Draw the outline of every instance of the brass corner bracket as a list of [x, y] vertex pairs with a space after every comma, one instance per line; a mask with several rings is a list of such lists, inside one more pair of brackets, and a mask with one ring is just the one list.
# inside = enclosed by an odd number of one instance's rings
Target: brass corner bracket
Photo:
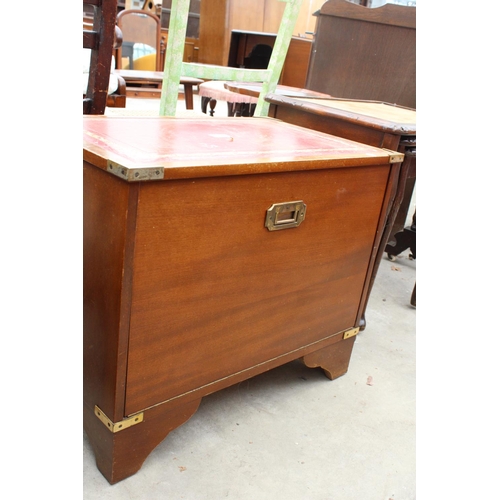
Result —
[[381, 148], [391, 155], [389, 157], [389, 162], [392, 163], [399, 163], [403, 162], [405, 155], [402, 153], [387, 149], [388, 148]]
[[147, 167], [133, 168], [129, 168], [107, 159], [107, 171], [128, 182], [151, 180], [162, 180], [164, 175], [164, 167], [159, 166], [146, 168]]
[[344, 332], [343, 337], [343, 339], [347, 339], [354, 336], [358, 334], [360, 330], [360, 327], [356, 327], [348, 330]]
[[119, 422], [115, 423], [110, 420], [100, 408], [96, 405], [94, 409], [94, 413], [105, 426], [113, 433], [115, 433], [135, 425], [143, 421], [144, 417], [143, 412], [133, 415]]

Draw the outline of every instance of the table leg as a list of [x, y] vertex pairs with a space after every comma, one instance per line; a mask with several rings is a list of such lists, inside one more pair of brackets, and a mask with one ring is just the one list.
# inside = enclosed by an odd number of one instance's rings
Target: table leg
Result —
[[207, 106], [211, 107], [210, 108], [210, 116], [212, 116], [213, 118], [214, 112], [215, 107], [217, 103], [218, 102], [214, 99], [209, 97], [202, 96], [201, 99], [201, 106], [202, 112], [206, 114], [207, 112]]
[[194, 108], [193, 101], [193, 84], [189, 83], [184, 83], [184, 89], [185, 105], [187, 110], [191, 110]]
[[395, 240], [395, 244], [388, 243], [384, 250], [390, 260], [394, 261], [398, 255], [407, 249], [410, 248], [411, 253], [409, 258], [416, 259], [416, 210], [413, 217], [411, 226], [405, 228], [394, 235]]

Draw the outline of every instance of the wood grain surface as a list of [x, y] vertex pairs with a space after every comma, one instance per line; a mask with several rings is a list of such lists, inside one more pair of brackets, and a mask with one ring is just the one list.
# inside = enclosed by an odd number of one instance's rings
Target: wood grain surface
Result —
[[[126, 413], [131, 413], [177, 396], [349, 328], [355, 323], [388, 179], [389, 166], [231, 177], [144, 184], [139, 195], [127, 380]], [[270, 233], [264, 226], [266, 211], [272, 204], [302, 199], [307, 205], [307, 217], [300, 227]]]

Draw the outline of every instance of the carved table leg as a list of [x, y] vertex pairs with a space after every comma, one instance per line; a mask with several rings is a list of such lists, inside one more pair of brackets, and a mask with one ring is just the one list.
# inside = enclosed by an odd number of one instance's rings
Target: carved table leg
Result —
[[331, 380], [339, 377], [347, 372], [351, 355], [355, 337], [353, 336], [307, 355], [302, 358], [303, 363], [310, 368], [314, 368], [318, 367], [322, 368], [326, 376]]
[[202, 399], [198, 399], [190, 402], [175, 406], [161, 405], [145, 411], [142, 422], [115, 433], [111, 432], [94, 414], [94, 408], [84, 407], [84, 427], [95, 454], [98, 468], [110, 484], [114, 484], [138, 472], [145, 460], [157, 445], [161, 443], [170, 432], [188, 420], [196, 411]]
[[388, 243], [384, 249], [388, 256], [389, 260], [395, 260], [398, 255], [408, 248], [410, 248], [411, 253], [410, 257], [413, 259], [416, 259], [416, 211], [413, 217], [411, 226], [405, 228], [399, 232], [394, 235], [396, 242], [395, 244]]

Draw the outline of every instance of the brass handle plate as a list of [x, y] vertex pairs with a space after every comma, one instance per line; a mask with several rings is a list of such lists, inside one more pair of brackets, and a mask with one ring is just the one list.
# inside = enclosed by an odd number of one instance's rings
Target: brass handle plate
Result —
[[302, 223], [305, 218], [306, 212], [306, 204], [302, 201], [293, 201], [289, 202], [286, 202], [274, 204], [268, 209], [266, 215], [265, 226], [269, 231], [273, 231], [297, 227]]

